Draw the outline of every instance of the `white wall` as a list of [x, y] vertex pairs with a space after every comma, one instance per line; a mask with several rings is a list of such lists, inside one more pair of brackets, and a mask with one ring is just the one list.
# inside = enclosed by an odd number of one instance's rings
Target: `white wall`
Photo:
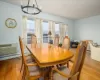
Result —
[[[8, 4], [0, 1], [0, 44], [5, 43], [7, 43], [16, 42], [18, 38], [18, 34], [19, 36], [21, 32], [20, 26], [21, 28], [21, 14], [20, 16], [21, 12], [21, 11], [19, 7]], [[16, 20], [17, 22], [17, 27], [13, 29], [9, 28], [8, 29], [5, 25], [5, 20], [8, 18], [12, 18]]]
[[79, 20], [76, 20], [74, 23], [74, 32], [73, 37], [74, 35], [74, 40], [93, 40], [93, 41], [98, 43], [99, 45], [100, 43], [100, 14], [99, 16], [95, 16], [83, 19]]
[[[25, 15], [21, 10], [20, 6], [15, 5], [7, 3], [0, 1], [0, 44], [4, 44], [5, 42], [5, 44], [15, 42], [13, 43], [18, 42], [18, 36], [21, 35], [22, 31], [22, 16]], [[40, 14], [36, 16], [32, 16], [32, 17], [43, 18], [44, 19], [56, 21], [66, 23], [64, 24], [68, 24], [69, 28], [69, 32], [68, 33], [71, 39], [73, 38], [73, 21], [65, 18], [49, 14], [45, 13], [40, 13]], [[16, 20], [17, 22], [17, 27], [13, 29], [9, 28], [8, 29], [5, 25], [5, 20], [8, 18], [12, 18]], [[29, 16], [28, 14], [27, 16]]]

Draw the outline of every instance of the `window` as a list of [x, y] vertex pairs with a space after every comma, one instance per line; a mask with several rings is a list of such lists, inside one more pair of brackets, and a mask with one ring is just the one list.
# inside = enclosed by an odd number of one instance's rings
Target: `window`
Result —
[[60, 25], [56, 23], [55, 26], [55, 34], [60, 34], [59, 26]]
[[49, 23], [45, 21], [42, 23], [43, 36], [43, 43], [48, 43], [48, 37], [49, 27]]
[[34, 20], [27, 20], [27, 43], [30, 44], [31, 44], [31, 35], [35, 33], [35, 24]]

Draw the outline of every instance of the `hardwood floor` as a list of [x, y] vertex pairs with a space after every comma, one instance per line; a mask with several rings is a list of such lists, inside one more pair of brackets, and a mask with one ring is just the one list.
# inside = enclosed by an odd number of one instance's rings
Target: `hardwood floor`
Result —
[[[19, 58], [15, 58], [17, 59], [13, 59], [2, 61], [0, 61], [0, 80], [20, 80], [20, 69], [21, 59]], [[93, 61], [90, 57], [90, 53], [88, 51], [85, 59], [85, 62], [81, 73], [81, 77], [80, 80], [100, 80], [100, 62], [98, 62], [94, 60]], [[75, 52], [75, 49], [71, 49], [71, 51]]]
[[0, 80], [18, 80], [20, 67], [20, 60], [21, 59], [17, 58], [15, 59], [14, 59], [3, 61], [0, 62]]
[[88, 53], [86, 57], [85, 62], [83, 67], [81, 76], [81, 80], [100, 80], [100, 62], [93, 60], [90, 58], [90, 54]]

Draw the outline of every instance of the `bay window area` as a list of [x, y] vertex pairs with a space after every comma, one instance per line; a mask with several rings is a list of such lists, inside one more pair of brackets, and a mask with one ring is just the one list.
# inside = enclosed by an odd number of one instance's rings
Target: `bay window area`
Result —
[[39, 19], [32, 19], [34, 20], [28, 19], [27, 22], [27, 44], [31, 44], [31, 37], [34, 33], [35, 34], [37, 38], [37, 42], [47, 43], [50, 42], [48, 43], [53, 43], [53, 41], [55, 37], [55, 35], [59, 35], [59, 38], [62, 43], [63, 36], [64, 37], [65, 35], [69, 35], [68, 34], [67, 26], [62, 24], [61, 26], [59, 23], [56, 23], [52, 21], [46, 21]]

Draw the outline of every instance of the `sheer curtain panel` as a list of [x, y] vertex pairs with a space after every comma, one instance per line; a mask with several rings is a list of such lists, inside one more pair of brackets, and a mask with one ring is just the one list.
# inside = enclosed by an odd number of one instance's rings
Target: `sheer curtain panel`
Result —
[[35, 34], [37, 38], [37, 43], [42, 43], [43, 42], [42, 39], [42, 21], [44, 20], [40, 19], [35, 19]]
[[22, 18], [22, 25], [23, 29], [22, 33], [22, 37], [24, 44], [27, 44], [27, 18], [28, 17], [24, 16]]

